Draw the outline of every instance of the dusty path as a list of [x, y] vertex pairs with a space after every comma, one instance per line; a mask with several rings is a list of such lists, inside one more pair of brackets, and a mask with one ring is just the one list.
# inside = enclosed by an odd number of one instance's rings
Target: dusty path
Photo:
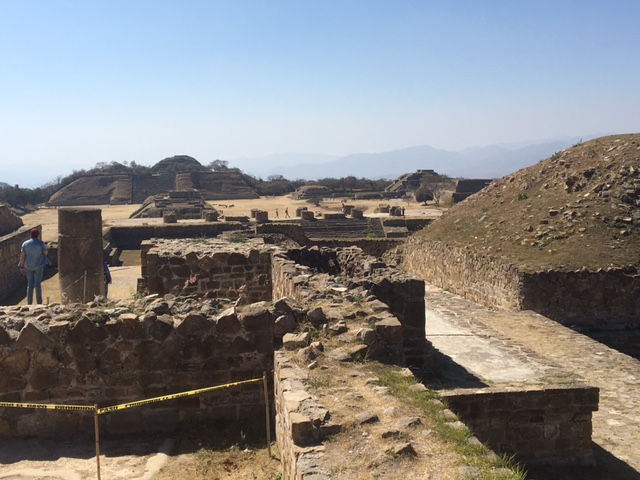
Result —
[[537, 365], [540, 355], [582, 377], [590, 385], [600, 388], [599, 411], [593, 413], [593, 436], [597, 460], [611, 464], [617, 473], [612, 476], [597, 476], [592, 478], [633, 479], [640, 479], [640, 361], [628, 356], [533, 312], [493, 312], [435, 287], [427, 285], [427, 338], [429, 338], [430, 327], [429, 318], [445, 319], [455, 330], [455, 336], [434, 336], [434, 345], [447, 355], [447, 342], [452, 346], [452, 356], [461, 356], [464, 350], [456, 347], [461, 335], [474, 337], [481, 333], [491, 336], [493, 331], [498, 333], [490, 340], [494, 346], [499, 341], [503, 343], [503, 352], [516, 348], [516, 355], [524, 359], [529, 358], [529, 365]]

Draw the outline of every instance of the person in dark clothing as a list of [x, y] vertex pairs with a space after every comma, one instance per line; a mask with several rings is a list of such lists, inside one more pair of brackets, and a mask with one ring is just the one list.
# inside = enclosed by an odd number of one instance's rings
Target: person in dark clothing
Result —
[[112, 278], [110, 273], [109, 266], [107, 261], [104, 261], [103, 264], [104, 277], [105, 291], [104, 295], [106, 299], [108, 296], [108, 290], [109, 286], [112, 282]]

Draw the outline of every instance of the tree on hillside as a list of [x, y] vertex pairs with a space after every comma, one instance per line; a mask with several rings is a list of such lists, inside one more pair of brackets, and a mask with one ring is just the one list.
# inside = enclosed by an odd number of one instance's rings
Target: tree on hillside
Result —
[[452, 185], [452, 179], [446, 175], [432, 174], [434, 175], [428, 175], [424, 177], [419, 188], [413, 193], [417, 202], [425, 203], [430, 200], [433, 200], [438, 206], [442, 198], [447, 189], [450, 189]]
[[207, 164], [209, 165], [206, 166], [214, 171], [225, 171], [229, 170], [228, 163], [228, 161], [217, 159]]

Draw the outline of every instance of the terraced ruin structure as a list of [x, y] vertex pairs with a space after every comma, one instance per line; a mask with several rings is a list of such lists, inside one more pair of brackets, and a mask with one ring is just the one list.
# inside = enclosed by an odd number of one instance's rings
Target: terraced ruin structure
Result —
[[401, 176], [385, 188], [385, 192], [388, 196], [403, 197], [408, 195], [413, 196], [419, 201], [434, 200], [428, 188], [422, 194], [420, 190], [425, 190], [424, 184], [428, 184], [439, 178], [443, 183], [443, 188], [450, 192], [451, 203], [458, 203], [470, 196], [480, 191], [491, 183], [492, 179], [450, 179], [447, 177], [442, 178], [438, 173], [430, 169], [421, 169], [414, 172], [405, 174]]
[[[240, 242], [236, 232], [233, 241], [222, 238], [154, 239], [143, 242], [140, 292], [153, 292], [136, 300], [63, 305], [3, 308], [0, 337], [2, 343], [3, 395], [0, 401], [81, 405], [89, 398], [101, 408], [200, 388], [253, 379], [273, 370], [271, 397], [284, 479], [318, 475], [331, 479], [346, 467], [335, 459], [354, 430], [369, 424], [381, 437], [359, 453], [359, 461], [386, 450], [408, 451], [420, 461], [403, 462], [393, 455], [373, 468], [383, 473], [389, 469], [409, 475], [418, 463], [429, 459], [430, 442], [416, 419], [409, 421], [397, 435], [394, 425], [416, 412], [400, 404], [391, 412], [382, 411], [388, 402], [354, 404], [360, 394], [340, 386], [342, 376], [354, 375], [353, 386], [383, 400], [389, 391], [365, 370], [375, 364], [406, 367], [415, 391], [428, 393], [421, 381], [441, 369], [425, 328], [425, 285], [422, 280], [391, 268], [356, 247], [334, 249], [315, 247], [284, 248], [249, 235]], [[540, 386], [483, 393], [492, 403], [481, 411], [494, 414], [496, 405], [510, 405], [511, 425], [503, 442], [520, 446], [523, 461], [585, 462], [590, 459], [590, 412], [597, 407], [597, 391], [553, 369], [562, 382], [549, 378]], [[189, 418], [213, 419], [222, 417], [240, 422], [258, 416], [264, 409], [262, 392], [247, 386], [236, 392], [212, 393], [187, 402], [167, 403], [133, 412], [108, 414], [101, 419], [104, 434], [120, 434], [144, 431], [171, 431]], [[88, 412], [51, 412], [38, 409], [27, 413], [5, 408], [0, 414], [3, 435], [77, 435], [92, 417]], [[557, 430], [559, 437], [534, 443], [524, 426], [515, 428], [515, 418], [528, 418], [532, 410], [543, 411], [543, 431]], [[444, 428], [463, 428], [454, 413], [448, 411]], [[460, 409], [468, 398], [468, 391], [447, 398]], [[315, 368], [330, 374], [321, 382], [332, 389], [317, 388]], [[362, 363], [363, 373], [351, 372], [354, 365]], [[558, 452], [558, 438], [566, 445]], [[568, 428], [577, 422], [582, 428]], [[350, 468], [360, 470], [356, 461]]]
[[447, 289], [482, 305], [511, 311], [532, 310], [564, 324], [603, 328], [622, 325], [639, 326], [640, 302], [638, 272], [640, 265], [640, 137], [635, 134], [596, 139], [570, 148], [542, 162], [503, 178], [448, 211], [443, 217], [415, 236], [403, 248], [403, 265], [432, 284]]
[[206, 202], [198, 190], [180, 190], [178, 191], [171, 191], [165, 194], [151, 196], [144, 201], [140, 208], [131, 214], [130, 218], [163, 218], [170, 215], [174, 220], [184, 219], [206, 219], [213, 221], [218, 220], [218, 211]]
[[[428, 282], [427, 305], [434, 307], [427, 315], [427, 337], [430, 331], [430, 322], [442, 336], [435, 346], [481, 378], [483, 370], [478, 358], [494, 358], [511, 347], [500, 342], [505, 339], [519, 346], [504, 365], [530, 380], [537, 378], [534, 371], [519, 370], [524, 364], [515, 362], [525, 352], [540, 355], [581, 375], [586, 382], [600, 389], [600, 410], [594, 413], [594, 441], [612, 457], [596, 459], [599, 463], [620, 462], [623, 472], [611, 478], [634, 478], [640, 468], [640, 459], [631, 446], [640, 433], [640, 422], [634, 412], [640, 405], [640, 276], [640, 134], [605, 137], [576, 145], [533, 166], [502, 178], [453, 208], [386, 257], [388, 262], [398, 265]], [[457, 405], [462, 419], [473, 424], [479, 420], [468, 405]], [[534, 415], [529, 419], [531, 432], [540, 428], [539, 418]], [[482, 314], [477, 305], [497, 311], [493, 314]], [[488, 432], [483, 441], [491, 442], [499, 439]], [[454, 300], [452, 293], [465, 299]]]
[[197, 191], [205, 200], [248, 199], [260, 197], [256, 191], [249, 186], [242, 175], [235, 171], [214, 171], [202, 165], [194, 158], [184, 155], [179, 155], [162, 160], [152, 167], [150, 172], [136, 173], [123, 173], [116, 170], [112, 172], [90, 174], [80, 177], [51, 196], [47, 204], [51, 206], [78, 206], [95, 205], [142, 204], [150, 197], [167, 194], [172, 191]]
[[[181, 221], [174, 224], [112, 226], [104, 235], [117, 248], [142, 248], [142, 264], [137, 299], [114, 303], [2, 309], [1, 401], [81, 402], [88, 397], [102, 405], [260, 376], [270, 369], [269, 392], [284, 478], [356, 478], [364, 472], [384, 478], [409, 478], [434, 472], [433, 458], [449, 458], [454, 448], [438, 450], [443, 433], [470, 427], [473, 433], [462, 434], [465, 443], [516, 458], [534, 472], [550, 463], [552, 471], [542, 478], [637, 478], [640, 387], [637, 336], [638, 199], [640, 194], [640, 136], [622, 135], [580, 144], [534, 166], [501, 179], [448, 211], [441, 219], [419, 225], [401, 217], [384, 218], [374, 229], [371, 217], [354, 218], [348, 213], [273, 221]], [[259, 390], [244, 389], [170, 404], [121, 417], [104, 417], [106, 432], [167, 431], [189, 418], [257, 419], [265, 404]], [[73, 434], [76, 420], [69, 414], [55, 421], [43, 411], [9, 415], [0, 410], [0, 432], [13, 436], [42, 429]], [[514, 478], [497, 463], [480, 466], [466, 456], [457, 474], [464, 477]], [[412, 397], [394, 394], [387, 367], [405, 376]], [[440, 427], [410, 405], [413, 397], [436, 407]], [[386, 221], [401, 222], [410, 238], [391, 238]], [[589, 338], [614, 337], [622, 331], [619, 352]], [[74, 386], [64, 389], [50, 379], [60, 377]]]

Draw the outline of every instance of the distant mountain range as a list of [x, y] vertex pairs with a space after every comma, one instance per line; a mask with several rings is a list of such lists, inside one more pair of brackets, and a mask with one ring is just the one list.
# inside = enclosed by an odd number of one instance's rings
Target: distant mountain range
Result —
[[522, 142], [518, 143], [493, 145], [456, 151], [441, 150], [428, 146], [417, 146], [388, 152], [355, 154], [342, 157], [338, 156], [296, 153], [276, 154], [264, 157], [228, 159], [229, 166], [239, 168], [246, 173], [265, 179], [272, 175], [281, 175], [288, 179], [301, 179], [314, 180], [327, 177], [342, 177], [352, 175], [358, 178], [363, 177], [373, 179], [383, 178], [394, 179], [405, 173], [413, 172], [419, 169], [431, 169], [440, 174], [465, 178], [499, 178], [532, 165], [579, 142], [595, 138], [600, 135], [590, 135], [581, 137], [555, 139], [540, 143], [527, 144]]

